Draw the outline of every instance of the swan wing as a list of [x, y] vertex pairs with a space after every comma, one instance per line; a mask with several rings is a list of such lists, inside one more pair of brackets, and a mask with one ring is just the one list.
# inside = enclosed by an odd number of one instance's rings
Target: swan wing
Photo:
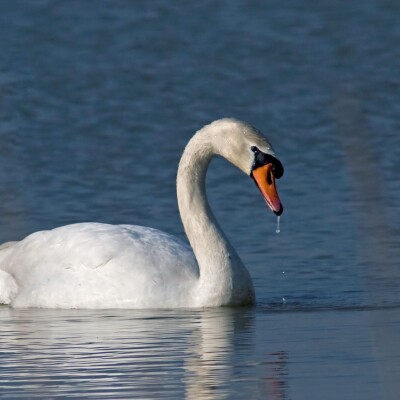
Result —
[[83, 223], [65, 226], [48, 231], [36, 232], [23, 240], [3, 249], [0, 253], [0, 269], [11, 275], [20, 288], [11, 305], [22, 307], [84, 308], [101, 308], [122, 307], [137, 308], [164, 307], [171, 302], [171, 307], [184, 306], [190, 299], [191, 287], [197, 282], [199, 274], [197, 264], [189, 247], [174, 237], [158, 230], [139, 226], [125, 225], [113, 225], [94, 223]]

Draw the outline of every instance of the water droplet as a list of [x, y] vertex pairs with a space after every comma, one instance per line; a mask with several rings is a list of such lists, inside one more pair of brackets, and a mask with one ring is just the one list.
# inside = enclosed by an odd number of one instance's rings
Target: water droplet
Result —
[[282, 301], [283, 302], [281, 303], [286, 304], [286, 300], [283, 296]]
[[280, 232], [280, 216], [277, 216], [277, 224], [276, 233], [279, 234]]

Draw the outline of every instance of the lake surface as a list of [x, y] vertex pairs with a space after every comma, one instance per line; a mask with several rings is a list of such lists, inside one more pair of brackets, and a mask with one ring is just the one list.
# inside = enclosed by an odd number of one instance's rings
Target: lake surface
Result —
[[268, 136], [286, 169], [278, 187], [285, 209], [281, 219], [281, 234], [275, 234], [276, 223], [251, 180], [222, 160], [213, 161], [207, 179], [207, 191], [213, 211], [253, 277], [257, 298], [256, 308], [203, 310], [35, 310], [0, 307], [0, 398], [59, 397], [209, 399], [397, 399], [400, 388], [400, 273], [399, 269], [400, 217], [400, 122], [400, 24], [400, 4], [397, 0], [354, 2], [204, 1], [200, 2], [126, 1], [68, 1], [0, 2], [0, 242], [20, 239], [32, 232], [75, 222], [93, 221], [151, 226], [185, 238], [176, 203], [175, 186], [176, 168], [184, 146], [196, 129], [215, 119], [230, 116], [249, 121]]

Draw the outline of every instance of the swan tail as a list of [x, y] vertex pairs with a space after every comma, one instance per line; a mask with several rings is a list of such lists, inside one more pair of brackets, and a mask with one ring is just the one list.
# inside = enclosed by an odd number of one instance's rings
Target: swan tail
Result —
[[15, 280], [13, 276], [9, 273], [1, 269], [3, 262], [7, 257], [8, 252], [5, 250], [9, 250], [17, 241], [11, 241], [0, 244], [0, 304], [10, 304], [16, 296], [18, 292], [18, 285]]
[[0, 269], [0, 304], [10, 304], [16, 296], [18, 292], [18, 286], [14, 278], [8, 273]]

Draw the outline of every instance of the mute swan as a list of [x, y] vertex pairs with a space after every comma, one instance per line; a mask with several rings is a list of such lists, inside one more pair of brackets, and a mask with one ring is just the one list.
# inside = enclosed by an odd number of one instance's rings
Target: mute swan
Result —
[[250, 275], [217, 223], [208, 205], [205, 192], [205, 175], [210, 162], [214, 155], [222, 156], [254, 179], [266, 202], [275, 214], [280, 215], [283, 210], [274, 181], [283, 175], [283, 166], [276, 157], [272, 147], [259, 131], [245, 123], [234, 119], [221, 119], [207, 125], [198, 131], [188, 143], [180, 160], [177, 177], [177, 196], [181, 218], [192, 249], [169, 234], [151, 228], [128, 225], [112, 225], [97, 223], [80, 223], [34, 233], [19, 242], [10, 242], [0, 246], [0, 303], [18, 307], [69, 308], [151, 308], [206, 307], [253, 304], [255, 299], [254, 291]]

